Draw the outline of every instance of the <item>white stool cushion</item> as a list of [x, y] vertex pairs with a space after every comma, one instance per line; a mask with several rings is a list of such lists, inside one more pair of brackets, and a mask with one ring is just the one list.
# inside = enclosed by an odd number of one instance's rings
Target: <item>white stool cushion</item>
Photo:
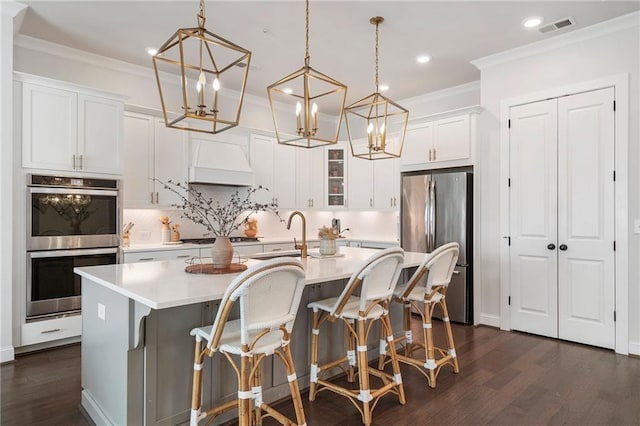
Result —
[[[418, 302], [425, 302], [425, 287], [417, 286], [408, 294], [405, 300], [413, 301]], [[436, 303], [443, 299], [443, 295], [438, 292], [432, 296], [429, 302]], [[395, 291], [394, 296], [398, 297], [402, 294], [404, 289], [400, 289]]]
[[[240, 329], [240, 319], [226, 322], [223, 334], [221, 338], [219, 351], [238, 355], [242, 354], [241, 336]], [[253, 354], [264, 354], [268, 355], [272, 354], [274, 350], [282, 346], [283, 333], [279, 330], [273, 330], [261, 337], [253, 350]], [[210, 338], [212, 325], [209, 326], [196, 328], [191, 331], [192, 336], [199, 336], [206, 341]], [[258, 331], [249, 332], [250, 338], [256, 337]]]
[[[359, 319], [359, 311], [360, 297], [350, 296], [342, 312], [341, 317], [349, 319]], [[316, 309], [331, 313], [339, 297], [332, 297], [308, 304], [308, 308]], [[376, 319], [381, 317], [384, 313], [384, 309], [380, 305], [375, 305], [369, 312], [366, 317], [368, 319]]]

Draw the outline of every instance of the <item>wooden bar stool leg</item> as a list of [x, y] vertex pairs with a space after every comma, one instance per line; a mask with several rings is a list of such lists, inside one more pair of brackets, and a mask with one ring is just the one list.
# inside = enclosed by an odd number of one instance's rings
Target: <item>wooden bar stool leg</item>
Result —
[[404, 305], [403, 310], [404, 330], [405, 334], [404, 353], [407, 357], [411, 356], [413, 349], [413, 339], [411, 327], [411, 304], [407, 301]]
[[[240, 377], [238, 389], [239, 421], [240, 426], [249, 426], [251, 423], [252, 409], [251, 405], [253, 401], [250, 381], [251, 357], [250, 355], [241, 355], [240, 360]], [[242, 351], [246, 354], [250, 351], [247, 345], [243, 345]]]
[[[363, 404], [363, 423], [367, 426], [371, 424], [371, 415], [370, 402], [372, 399], [370, 391], [367, 350], [366, 337], [366, 320], [362, 319], [357, 319], [357, 335], [356, 339], [357, 349], [357, 363], [359, 379], [359, 386], [360, 392], [358, 398]], [[365, 316], [361, 312], [361, 317]]]
[[192, 391], [192, 402], [190, 420], [190, 426], [197, 426], [201, 410], [202, 390], [202, 372], [204, 356], [202, 349], [202, 338], [196, 335], [195, 353], [194, 357]]
[[258, 425], [258, 426], [262, 425], [262, 412], [261, 408], [262, 400], [262, 371], [259, 359], [259, 357], [254, 355], [252, 361], [254, 372], [252, 383], [252, 391], [254, 406], [254, 419], [252, 423]]
[[381, 325], [380, 330], [379, 346], [379, 350], [378, 369], [382, 371], [384, 367], [387, 355], [387, 344], [388, 336], [387, 331], [385, 327]]
[[428, 371], [428, 379], [430, 387], [435, 388], [436, 384], [436, 374], [435, 349], [433, 340], [432, 317], [434, 305], [429, 302], [425, 302], [425, 312], [423, 325], [425, 338], [425, 347], [426, 361], [424, 366]]
[[314, 402], [317, 391], [318, 369], [318, 350], [319, 328], [319, 323], [320, 313], [317, 309], [313, 309], [313, 320], [311, 342], [311, 352], [310, 375], [310, 379], [309, 400]]
[[[347, 357], [349, 365], [347, 371], [347, 380], [349, 383], [353, 383], [355, 379], [355, 367], [357, 366], [356, 345], [356, 339], [354, 335], [350, 332], [349, 327], [345, 327], [346, 331], [347, 347]], [[352, 325], [355, 330], [355, 322], [353, 322]]]
[[306, 425], [306, 421], [304, 412], [298, 383], [291, 351], [290, 348], [290, 344], [286, 344], [283, 348], [283, 354], [286, 361], [287, 378], [288, 380], [291, 395], [294, 406], [295, 413], [298, 426]]
[[446, 303], [446, 299], [442, 299], [442, 301], [440, 302], [443, 313], [443, 319], [445, 327], [447, 337], [448, 347], [448, 352], [451, 357], [453, 364], [453, 369], [454, 373], [459, 373], [459, 365], [455, 349], [453, 335], [449, 317], [448, 310]]
[[382, 324], [382, 328], [386, 330], [386, 333], [388, 337], [388, 350], [390, 354], [392, 366], [392, 370], [394, 375], [394, 380], [397, 384], [399, 400], [400, 404], [404, 405], [406, 402], [404, 390], [399, 363], [395, 346], [393, 342], [393, 333], [391, 323], [388, 314], [381, 317]]

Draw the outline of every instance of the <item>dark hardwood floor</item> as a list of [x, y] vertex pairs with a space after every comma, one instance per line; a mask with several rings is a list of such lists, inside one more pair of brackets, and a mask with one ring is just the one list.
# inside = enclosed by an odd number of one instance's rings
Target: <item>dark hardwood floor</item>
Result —
[[[611, 351], [514, 332], [505, 332], [486, 327], [453, 326], [457, 352], [460, 359], [461, 373], [456, 375], [444, 368], [439, 376], [436, 389], [429, 389], [422, 374], [403, 364], [402, 369], [407, 401], [405, 406], [400, 405], [392, 394], [382, 399], [373, 413], [374, 424], [406, 425], [528, 425], [551, 424], [590, 425], [640, 425], [640, 359], [618, 355]], [[1, 366], [1, 425], [89, 425], [79, 409], [80, 395], [80, 345], [75, 345], [18, 357], [15, 362]], [[327, 392], [321, 392], [314, 403], [308, 403], [306, 392], [303, 396], [308, 425], [361, 425], [360, 416], [346, 399]], [[294, 412], [286, 401], [279, 408], [292, 418]], [[269, 420], [266, 425], [276, 424]]]

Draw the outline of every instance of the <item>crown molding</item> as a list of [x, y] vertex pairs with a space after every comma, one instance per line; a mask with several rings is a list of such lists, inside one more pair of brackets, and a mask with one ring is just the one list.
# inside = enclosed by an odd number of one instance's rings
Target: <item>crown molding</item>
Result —
[[10, 1], [0, 1], [0, 10], [3, 15], [7, 15], [12, 18], [15, 18], [19, 14], [25, 12], [28, 6], [24, 4], [18, 2]]
[[431, 101], [435, 101], [453, 96], [476, 91], [480, 92], [480, 81], [478, 80], [472, 82], [423, 94], [401, 100], [397, 103], [404, 105], [416, 105]]
[[513, 61], [540, 54], [554, 50], [577, 43], [604, 36], [613, 33], [640, 26], [640, 11], [634, 12], [567, 33], [554, 37], [511, 49], [495, 54], [487, 56], [470, 61], [471, 64], [481, 70]]

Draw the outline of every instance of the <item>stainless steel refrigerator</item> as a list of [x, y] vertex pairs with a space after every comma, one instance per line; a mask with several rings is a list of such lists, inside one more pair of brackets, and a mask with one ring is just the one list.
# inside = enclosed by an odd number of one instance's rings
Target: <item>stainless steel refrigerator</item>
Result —
[[[472, 194], [473, 176], [471, 169], [462, 168], [402, 173], [401, 190], [402, 194], [401, 213], [401, 247], [407, 251], [430, 253], [439, 246], [451, 242], [458, 242], [460, 246], [460, 253], [453, 277], [447, 292], [447, 304], [450, 320], [461, 323], [473, 323], [473, 315], [472, 264], [473, 256], [473, 198]], [[440, 316], [440, 309], [436, 309], [433, 316]]]

